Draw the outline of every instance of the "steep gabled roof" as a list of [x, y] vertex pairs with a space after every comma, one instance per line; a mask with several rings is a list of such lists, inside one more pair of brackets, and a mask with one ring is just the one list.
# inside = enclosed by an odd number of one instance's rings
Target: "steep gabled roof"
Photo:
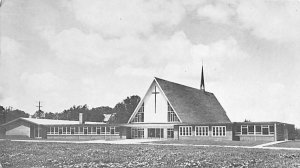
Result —
[[231, 122], [227, 115], [225, 111], [213, 93], [208, 92], [179, 84], [158, 78], [154, 78], [174, 109], [183, 123], [224, 123]]

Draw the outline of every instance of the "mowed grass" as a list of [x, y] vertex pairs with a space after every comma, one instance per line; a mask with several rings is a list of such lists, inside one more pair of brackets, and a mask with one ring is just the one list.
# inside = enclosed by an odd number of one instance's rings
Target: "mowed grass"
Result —
[[300, 140], [295, 140], [297, 141], [289, 141], [277, 144], [275, 144], [267, 147], [277, 147], [292, 148], [300, 148]]
[[168, 140], [164, 141], [155, 141], [152, 143], [165, 144], [179, 144], [196, 145], [210, 145], [227, 146], [250, 146], [250, 147], [263, 144], [266, 143], [268, 143], [268, 141], [238, 141], [224, 140], [220, 141], [212, 140]]
[[164, 167], [168, 168], [185, 167], [300, 167], [300, 151], [271, 150], [259, 149], [230, 148], [218, 147], [203, 147], [181, 146], [142, 145], [122, 145], [100, 144], [82, 144], [60, 143], [34, 143], [22, 142], [0, 141], [0, 162], [4, 168], [9, 167], [17, 168], [42, 167], [46, 168], [67, 167], [117, 167]]

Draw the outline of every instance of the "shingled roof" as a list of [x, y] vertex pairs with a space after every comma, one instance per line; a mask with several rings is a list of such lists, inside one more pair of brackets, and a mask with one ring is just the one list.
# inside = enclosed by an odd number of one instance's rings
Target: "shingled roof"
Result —
[[208, 92], [179, 84], [165, 80], [155, 77], [155, 79], [160, 87], [163, 91], [170, 103], [173, 107], [176, 112], [183, 123], [227, 123], [231, 122], [227, 115], [225, 111], [213, 93]]

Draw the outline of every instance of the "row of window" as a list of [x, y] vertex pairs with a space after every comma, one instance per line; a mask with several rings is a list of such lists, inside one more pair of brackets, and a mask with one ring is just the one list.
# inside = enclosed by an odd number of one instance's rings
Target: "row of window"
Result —
[[119, 127], [108, 127], [110, 126], [102, 127], [98, 127], [86, 126], [82, 127], [82, 126], [77, 127], [73, 126], [61, 127], [54, 126], [56, 127], [49, 127], [47, 133], [49, 135], [67, 135], [67, 134], [71, 135], [75, 134], [74, 135], [94, 134], [103, 135], [119, 135]]
[[[226, 126], [212, 126], [212, 136], [226, 136]], [[207, 126], [195, 126], [195, 136], [209, 136], [209, 127]], [[179, 129], [179, 135], [182, 136], [192, 136], [192, 126], [180, 126]]]
[[[163, 128], [148, 128], [147, 133], [148, 131], [148, 138], [163, 138], [164, 136], [164, 132]], [[144, 138], [144, 128], [131, 128], [131, 137], [134, 138]], [[167, 138], [174, 138], [174, 129], [172, 128], [168, 128], [167, 131]]]
[[241, 127], [237, 127], [237, 132], [238, 134], [247, 135], [273, 135], [274, 133], [274, 125], [241, 125]]

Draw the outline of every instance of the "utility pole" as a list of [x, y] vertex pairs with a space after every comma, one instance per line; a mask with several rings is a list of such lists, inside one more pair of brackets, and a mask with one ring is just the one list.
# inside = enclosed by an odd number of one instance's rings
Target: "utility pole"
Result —
[[39, 105], [35, 107], [38, 107], [38, 111], [42, 111], [41, 110], [40, 108], [43, 106], [41, 106], [41, 102], [39, 100]]
[[40, 100], [38, 106], [35, 107], [38, 107], [38, 110], [36, 114], [39, 115], [34, 117], [40, 118], [44, 118], [44, 116], [45, 118], [44, 113], [41, 109], [41, 107], [44, 107], [42, 106], [41, 105], [41, 104]]

